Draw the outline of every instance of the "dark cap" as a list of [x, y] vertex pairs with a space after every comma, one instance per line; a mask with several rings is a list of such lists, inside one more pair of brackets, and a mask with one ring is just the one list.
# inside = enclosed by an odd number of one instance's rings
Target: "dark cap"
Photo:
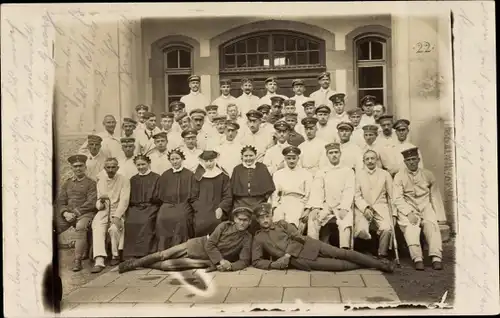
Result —
[[369, 105], [374, 105], [376, 100], [376, 97], [372, 95], [365, 95], [361, 100], [361, 104], [362, 106]]
[[228, 127], [226, 128], [231, 128], [235, 130], [239, 130], [240, 129], [240, 125], [236, 122], [232, 121], [228, 121], [230, 122], [227, 122], [226, 126]]
[[216, 111], [218, 110], [218, 106], [216, 105], [207, 105], [209, 106], [205, 106], [205, 109], [207, 112], [212, 110], [216, 110]]
[[254, 119], [262, 119], [263, 115], [261, 112], [252, 109], [246, 113], [246, 117], [249, 119], [253, 118]]
[[89, 134], [87, 138], [89, 143], [91, 142], [94, 143], [101, 143], [103, 139], [101, 139], [103, 138], [97, 135], [91, 134], [90, 136]]
[[199, 156], [200, 159], [205, 160], [211, 160], [216, 159], [219, 155], [219, 153], [215, 151], [211, 150], [204, 150]]
[[229, 79], [221, 79], [220, 82], [220, 86], [227, 85], [229, 85], [230, 87], [231, 83], [231, 80]]
[[356, 109], [351, 109], [347, 111], [348, 116], [351, 116], [356, 114], [361, 116], [363, 114], [363, 110], [360, 108], [354, 108]]
[[314, 117], [306, 117], [301, 120], [301, 123], [305, 128], [312, 127], [316, 126], [318, 119]]
[[296, 113], [286, 113], [285, 115], [284, 113], [284, 118], [288, 118], [292, 117], [294, 118], [298, 118], [298, 114]]
[[267, 104], [264, 104], [260, 105], [257, 109], [257, 111], [262, 112], [266, 112], [266, 113], [270, 112], [271, 106]]
[[372, 132], [377, 133], [379, 129], [379, 126], [375, 125], [364, 125], [362, 128], [364, 132]]
[[272, 76], [265, 79], [265, 84], [267, 84], [269, 82], [273, 82], [277, 83], [277, 77]]
[[238, 207], [234, 209], [233, 208], [232, 215], [234, 217], [240, 214], [244, 214], [249, 218], [251, 219], [253, 214], [253, 212], [250, 208], [246, 207]]
[[334, 149], [338, 149], [338, 150], [342, 149], [340, 147], [340, 143], [332, 142], [334, 143], [329, 143], [326, 145], [325, 146], [325, 150], [328, 151]]
[[337, 125], [337, 129], [339, 130], [343, 129], [347, 129], [353, 131], [354, 129], [354, 127], [352, 123], [348, 122], [343, 121], [345, 122], [341, 122]]
[[174, 101], [170, 103], [170, 109], [173, 111], [177, 111], [185, 108], [185, 104], [183, 102], [179, 101]]
[[400, 127], [409, 127], [410, 123], [410, 121], [406, 119], [399, 119], [393, 124], [393, 128], [396, 129], [398, 129]]
[[326, 78], [330, 79], [330, 73], [328, 72], [323, 72], [319, 74], [317, 78], [319, 79], [317, 80], [320, 80], [326, 77]]
[[183, 138], [195, 136], [197, 136], [198, 132], [194, 129], [189, 128], [187, 129], [183, 131], [182, 130], [181, 137]]
[[67, 159], [70, 164], [72, 165], [76, 163], [81, 163], [85, 164], [87, 160], [87, 156], [86, 156], [82, 154], [76, 154], [71, 156]]
[[191, 118], [198, 117], [205, 117], [207, 113], [206, 112], [205, 110], [197, 108], [190, 111], [189, 115]]
[[133, 143], [135, 142], [135, 138], [133, 137], [124, 137], [120, 138], [121, 145], [122, 144], [126, 144]]
[[301, 79], [294, 79], [292, 82], [292, 87], [296, 85], [304, 85], [304, 81]]
[[296, 104], [296, 100], [292, 99], [288, 99], [284, 101], [284, 106], [291, 105], [295, 106]]
[[290, 130], [290, 125], [284, 121], [282, 120], [278, 120], [273, 126], [275, 130], [282, 131], [286, 131]]
[[272, 103], [273, 104], [278, 103], [283, 104], [283, 103], [285, 99], [283, 97], [279, 96], [272, 96], [270, 99]]
[[124, 118], [123, 119], [123, 123], [130, 123], [136, 125], [137, 125], [137, 121], [135, 121], [135, 120], [131, 118], [126, 117]]
[[418, 147], [413, 147], [415, 148], [410, 148], [403, 151], [401, 153], [405, 159], [412, 157], [418, 157], [419, 155], [419, 151]]
[[310, 106], [315, 106], [315, 101], [313, 100], [308, 100], [304, 102], [303, 101], [302, 105], [304, 108]]
[[378, 119], [379, 124], [382, 120], [391, 120], [391, 122], [394, 118], [394, 116], [392, 115], [381, 115]]
[[256, 217], [258, 217], [264, 215], [271, 214], [272, 212], [272, 205], [269, 203], [262, 203], [255, 207], [254, 209], [254, 213]]
[[148, 112], [150, 111], [146, 112], [145, 112], [143, 116], [145, 119], [148, 119], [152, 117], [156, 117], [156, 115], [152, 112]]
[[167, 132], [161, 131], [161, 132], [154, 134], [153, 137], [154, 140], [161, 138], [168, 139], [168, 135]]
[[161, 114], [161, 118], [174, 118], [174, 113], [172, 112], [162, 112]]
[[249, 78], [245, 77], [241, 79], [241, 84], [248, 83], [249, 83], [253, 84], [253, 80]]
[[143, 110], [147, 111], [149, 110], [149, 106], [144, 104], [140, 104], [136, 106], [135, 109], [136, 111]]
[[188, 77], [188, 82], [195, 81], [201, 82], [199, 81], [201, 81], [201, 77], [197, 75], [192, 75]]
[[331, 113], [331, 109], [327, 106], [325, 105], [321, 105], [315, 109], [315, 114], [321, 113], [325, 113], [329, 114]]
[[180, 122], [183, 118], [188, 117], [188, 114], [185, 112], [180, 113], [176, 118], [175, 117], [176, 122]]
[[228, 118], [224, 115], [218, 115], [214, 116], [212, 120], [214, 121], [212, 122], [222, 121], [226, 121], [227, 119]]
[[337, 93], [329, 97], [329, 100], [334, 104], [345, 103], [345, 98], [346, 94], [342, 93]]
[[289, 155], [300, 155], [301, 153], [301, 151], [298, 147], [294, 146], [288, 146], [282, 150], [282, 155], [286, 156]]

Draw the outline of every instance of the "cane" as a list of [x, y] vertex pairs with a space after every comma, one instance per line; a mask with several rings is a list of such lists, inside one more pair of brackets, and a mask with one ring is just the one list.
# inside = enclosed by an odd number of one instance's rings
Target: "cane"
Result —
[[109, 198], [107, 198], [103, 200], [105, 200], [105, 204], [107, 204], [108, 205], [107, 210], [108, 210], [107, 217], [106, 233], [105, 240], [105, 245], [106, 247], [110, 245], [111, 243], [111, 238], [109, 232], [109, 231], [111, 224], [111, 202]]
[[395, 260], [398, 267], [402, 266], [400, 264], [398, 249], [398, 246], [396, 236], [395, 227], [393, 221], [393, 216], [392, 205], [389, 197], [387, 193], [386, 194], [387, 201], [388, 203], [390, 216], [389, 214], [390, 225], [391, 225], [393, 247], [395, 252]]
[[351, 234], [350, 249], [353, 250], [354, 250], [354, 238], [355, 220], [355, 209], [354, 202], [351, 207], [351, 211], [353, 212], [353, 221], [351, 229]]

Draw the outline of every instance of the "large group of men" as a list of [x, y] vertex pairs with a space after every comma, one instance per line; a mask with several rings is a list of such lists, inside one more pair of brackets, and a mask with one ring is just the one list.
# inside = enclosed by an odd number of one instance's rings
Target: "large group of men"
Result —
[[[123, 235], [116, 220], [122, 218], [127, 208], [130, 186], [126, 181], [138, 173], [134, 160], [137, 154], [148, 155], [152, 171], [160, 175], [172, 167], [167, 155], [171, 149], [181, 149], [185, 157], [184, 167], [194, 172], [200, 163], [200, 155], [206, 150], [213, 150], [218, 154], [217, 163], [230, 177], [234, 168], [242, 162], [242, 148], [251, 144], [257, 151], [257, 162], [264, 163], [272, 177], [276, 190], [268, 200], [273, 222], [285, 222], [293, 225], [302, 235], [328, 243], [332, 225], [337, 226], [339, 247], [346, 250], [353, 249], [353, 238], [370, 239], [374, 229], [379, 238], [378, 258], [387, 258], [394, 239], [394, 225], [399, 226], [403, 233], [416, 269], [424, 270], [420, 235], [422, 229], [428, 246], [433, 269], [442, 269], [442, 246], [438, 220], [443, 205], [434, 175], [424, 167], [420, 150], [408, 140], [410, 121], [387, 114], [385, 106], [373, 96], [365, 95], [356, 109], [345, 110], [346, 95], [330, 89], [330, 74], [326, 72], [318, 75], [319, 89], [306, 98], [304, 81], [300, 79], [293, 80], [293, 97], [278, 95], [278, 78], [272, 77], [265, 79], [266, 95], [260, 98], [253, 94], [253, 81], [247, 77], [241, 80], [242, 94], [238, 97], [230, 96], [231, 80], [220, 80], [221, 95], [212, 102], [201, 92], [199, 75], [190, 76], [188, 82], [190, 93], [169, 105], [169, 111], [156, 115], [146, 104], [135, 107], [136, 118], [123, 118], [121, 136], [116, 130], [117, 123], [114, 116], [108, 115], [103, 118], [103, 132], [90, 135], [77, 153], [68, 159], [72, 168], [72, 175], [67, 177], [60, 191], [58, 212], [62, 219], [61, 232], [72, 226], [77, 230], [74, 271], [82, 270], [81, 260], [88, 255], [87, 231], [91, 228], [94, 255], [106, 255], [106, 230], [111, 238], [114, 265], [119, 264], [118, 251], [123, 248]], [[107, 230], [108, 210], [104, 208], [103, 199], [111, 201], [111, 223], [117, 225]]]

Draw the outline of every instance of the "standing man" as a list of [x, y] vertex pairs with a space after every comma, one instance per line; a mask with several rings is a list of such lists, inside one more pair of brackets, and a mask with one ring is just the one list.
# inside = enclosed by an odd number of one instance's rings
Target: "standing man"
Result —
[[304, 95], [305, 91], [305, 87], [304, 82], [302, 79], [294, 79], [292, 82], [292, 88], [295, 95], [289, 99], [295, 100], [296, 104], [295, 102], [296, 107], [301, 108], [297, 110], [298, 114], [298, 121], [301, 121], [304, 117], [305, 119], [306, 115], [303, 108], [302, 107], [305, 102], [309, 100], [309, 98]]
[[177, 101], [173, 101], [172, 103], [171, 101], [169, 108], [172, 113], [173, 111], [174, 117], [174, 122], [172, 129], [180, 134], [181, 130], [182, 131], [179, 125], [178, 125], [176, 120], [178, 116], [185, 112], [185, 105], [183, 102]]
[[388, 251], [393, 233], [392, 230], [391, 222], [395, 223], [397, 215], [397, 211], [393, 204], [393, 198], [392, 194], [393, 188], [392, 178], [388, 172], [382, 169], [377, 166], [378, 156], [376, 152], [372, 150], [367, 150], [363, 156], [364, 165], [363, 169], [356, 171], [355, 214], [356, 231], [355, 236], [364, 239], [371, 239], [371, 235], [369, 231], [370, 224], [374, 222], [379, 238], [379, 243], [378, 254], [379, 258], [388, 258]]
[[301, 120], [304, 127], [306, 140], [298, 146], [302, 154], [300, 157], [300, 165], [309, 172], [314, 175], [320, 167], [320, 163], [324, 161], [323, 157], [325, 157], [324, 147], [326, 143], [323, 140], [316, 137], [318, 119], [311, 117], [307, 117]]
[[329, 107], [325, 105], [320, 105], [316, 110], [316, 117], [318, 120], [317, 130], [316, 137], [322, 139], [326, 143], [332, 142], [336, 140], [336, 126], [332, 126], [332, 123], [330, 119], [330, 113], [331, 111]]
[[371, 95], [365, 95], [361, 100], [361, 106], [364, 113], [362, 116], [360, 123], [360, 124], [362, 128], [365, 124], [366, 125], [376, 124], [376, 121], [373, 115], [374, 115], [374, 107], [376, 99], [377, 98]]
[[330, 73], [324, 72], [318, 75], [318, 82], [320, 86], [318, 90], [314, 92], [310, 95], [310, 99], [314, 100], [316, 105], [327, 105], [331, 110], [333, 107], [333, 105], [329, 98], [337, 92], [330, 88]]
[[235, 104], [237, 105], [240, 112], [240, 117], [244, 117], [244, 114], [251, 110], [256, 110], [261, 103], [259, 101], [259, 97], [253, 94], [253, 83], [252, 79], [248, 78], [242, 78], [241, 83], [241, 87], [242, 93], [236, 100]]
[[163, 112], [161, 115], [161, 131], [166, 133], [168, 142], [168, 149], [173, 149], [178, 147], [182, 145], [182, 140], [180, 136], [180, 126], [177, 126], [177, 129], [174, 128], [174, 118], [175, 114], [172, 112]]
[[349, 121], [349, 117], [346, 111], [345, 110], [345, 94], [343, 93], [336, 93], [329, 98], [332, 103], [333, 107], [333, 111], [331, 115], [331, 120], [335, 127], [341, 122], [345, 122]]
[[277, 143], [273, 146], [268, 149], [264, 157], [263, 163], [266, 165], [271, 176], [278, 170], [284, 168], [285, 166], [284, 158], [282, 153], [284, 149], [290, 146], [287, 141], [288, 140], [290, 127], [285, 121], [280, 120], [274, 124], [275, 134], [277, 138]]
[[225, 131], [226, 133], [226, 128], [227, 120], [225, 115], [218, 115], [213, 118], [215, 132], [210, 136], [209, 137], [209, 141], [207, 146], [207, 150], [214, 150], [224, 142], [226, 138]]
[[201, 93], [200, 83], [201, 81], [201, 77], [197, 75], [191, 75], [188, 79], [190, 90], [189, 94], [181, 97], [180, 101], [184, 103], [186, 112], [190, 113], [193, 109], [201, 109], [208, 105], [210, 101], [206, 96]]
[[351, 243], [351, 239], [353, 223], [353, 208], [355, 189], [355, 176], [354, 171], [350, 168], [339, 164], [342, 156], [341, 145], [337, 143], [329, 143], [325, 148], [330, 165], [319, 171], [315, 175], [311, 192], [311, 197], [310, 201], [311, 211], [308, 218], [308, 236], [317, 239], [319, 238], [322, 242], [328, 243], [331, 235], [331, 226], [337, 224], [339, 235], [339, 247], [347, 249], [352, 248]]
[[212, 129], [208, 127], [205, 123], [205, 119], [206, 113], [203, 109], [194, 109], [189, 114], [193, 124], [193, 128], [197, 131], [197, 147], [201, 149], [201, 150], [205, 150], [211, 136], [213, 132]]
[[241, 126], [245, 124], [246, 122], [246, 118], [241, 117], [241, 112], [240, 114], [239, 106], [236, 104], [229, 104], [227, 107], [227, 120], [229, 121], [236, 122]]
[[397, 140], [397, 136], [394, 129], [393, 128], [394, 123], [393, 122], [393, 116], [391, 115], [383, 115], [379, 117], [378, 122], [379, 127], [380, 125], [379, 134], [379, 140], [381, 140], [384, 145], [394, 145]]
[[349, 110], [347, 112], [349, 118], [349, 122], [353, 125], [353, 132], [351, 136], [351, 140], [359, 146], [362, 147], [365, 143], [364, 136], [364, 132], [362, 128], [359, 124], [360, 124], [361, 117], [363, 113], [362, 109], [358, 108], [353, 109]]
[[296, 113], [296, 101], [292, 99], [286, 99], [283, 104], [283, 112], [282, 110], [283, 115], [289, 114]]
[[241, 163], [241, 152], [243, 145], [237, 140], [238, 130], [240, 129], [240, 125], [236, 122], [227, 122], [225, 134], [226, 138], [215, 150], [220, 154], [218, 162], [225, 169], [229, 176], [231, 176], [233, 170], [237, 165]]
[[[304, 111], [305, 117], [302, 119], [307, 118], [311, 118], [315, 117], [316, 111], [316, 106], [314, 101], [312, 100], [308, 100], [302, 104]], [[305, 132], [302, 125], [298, 127], [297, 132], [303, 136], [305, 136]], [[302, 123], [302, 120], [299, 121]]]
[[159, 132], [153, 136], [155, 147], [148, 155], [151, 161], [150, 168], [151, 170], [161, 176], [165, 171], [172, 167], [170, 162], [168, 159], [168, 153], [167, 149], [168, 141], [168, 137], [166, 132]]
[[184, 145], [180, 147], [185, 156], [185, 159], [183, 163], [183, 166], [194, 173], [199, 164], [199, 158], [198, 160], [199, 155], [204, 151], [197, 146], [197, 137], [198, 131], [195, 129], [188, 128], [181, 133], [181, 136], [184, 140]]
[[[102, 123], [105, 129], [105, 131], [96, 134], [101, 137], [102, 141], [102, 151], [106, 157], [114, 157], [119, 158], [123, 156], [121, 148], [121, 144], [119, 140], [120, 137], [116, 136], [115, 133], [116, 125], [117, 123], [114, 116], [110, 115], [105, 115]], [[80, 152], [84, 151], [85, 148], [87, 148], [87, 143], [84, 143], [80, 148]]]
[[384, 149], [383, 145], [378, 141], [378, 125], [366, 125], [362, 128], [364, 132], [364, 143], [360, 148], [363, 155], [366, 151], [371, 150], [375, 152], [377, 159], [376, 163], [377, 167], [382, 168], [382, 164], [380, 159], [380, 155]]
[[[122, 149], [125, 156], [118, 162], [119, 166], [118, 173], [130, 179], [130, 178], [138, 173], [138, 171], [134, 161], [134, 157], [136, 153], [136, 142], [135, 138], [129, 137], [122, 137], [120, 140], [122, 145]], [[103, 169], [99, 175], [106, 178], [106, 173]]]
[[[405, 169], [406, 165], [404, 161], [404, 157], [400, 154], [407, 149], [416, 148], [416, 146], [411, 143], [407, 140], [409, 129], [410, 121], [406, 119], [399, 119], [394, 123], [393, 127], [396, 132], [397, 140], [394, 147], [392, 152], [388, 152], [382, 156], [386, 159], [385, 162], [393, 163], [394, 166], [389, 165], [389, 167], [385, 166], [392, 175], [396, 175], [395, 174], [402, 169]], [[424, 168], [422, 157], [419, 149], [419, 158], [418, 163], [420, 168]], [[387, 161], [387, 157], [393, 157]]]
[[[340, 142], [340, 146], [342, 151], [341, 165], [355, 170], [363, 168], [363, 155], [361, 150], [359, 146], [350, 140], [352, 133], [353, 129], [353, 125], [349, 122], [342, 122], [337, 125], [338, 134]], [[323, 161], [321, 166], [329, 166], [328, 161]]]
[[151, 112], [146, 112], [143, 116], [145, 120], [145, 124], [146, 128], [141, 131], [138, 131], [136, 138], [139, 148], [138, 153], [146, 155], [155, 148], [153, 136], [161, 131], [156, 125], [156, 115]]
[[87, 252], [88, 248], [87, 234], [96, 211], [95, 206], [97, 198], [96, 182], [85, 175], [87, 156], [79, 154], [71, 156], [68, 159], [74, 176], [64, 182], [59, 193], [57, 201], [59, 214], [56, 216], [57, 224], [57, 235], [61, 234], [71, 227], [75, 227], [75, 240], [74, 261], [72, 270], [75, 272], [82, 270], [82, 260]]
[[286, 100], [284, 98], [278, 95], [270, 97], [271, 103], [271, 111], [267, 120], [270, 124], [274, 124], [276, 121], [280, 120], [283, 116], [282, 112], [284, 100]]
[[229, 104], [235, 104], [237, 103], [237, 99], [230, 94], [231, 88], [231, 80], [229, 79], [221, 79], [220, 82], [220, 89], [221, 95], [212, 102], [212, 104], [218, 106], [220, 110], [225, 110]]
[[103, 170], [104, 166], [107, 156], [102, 150], [102, 138], [97, 135], [88, 135], [86, 147], [82, 149], [79, 153], [86, 156], [86, 169], [87, 175], [91, 180], [97, 181], [99, 175]]
[[262, 104], [264, 105], [260, 105], [257, 109], [261, 114], [262, 112], [262, 118], [261, 122], [260, 129], [269, 133], [270, 134], [274, 134], [274, 130], [273, 125], [268, 121], [270, 114], [271, 110], [271, 106], [267, 104]]
[[414, 263], [416, 270], [424, 270], [423, 257], [420, 241], [421, 228], [423, 229], [424, 235], [429, 247], [429, 255], [432, 259], [432, 266], [434, 270], [442, 270], [442, 242], [441, 235], [438, 223], [440, 215], [444, 216], [444, 209], [442, 200], [435, 177], [432, 172], [423, 168], [419, 167], [420, 156], [419, 149], [416, 147], [401, 151], [406, 167], [398, 172], [394, 179], [394, 186], [393, 190], [394, 198], [394, 203], [398, 212], [398, 223], [403, 233], [409, 248], [411, 258]]
[[145, 126], [145, 122], [144, 113], [148, 112], [149, 110], [149, 106], [142, 104], [140, 104], [135, 107], [137, 122], [138, 120], [137, 128], [135, 128], [139, 131], [140, 131], [146, 128]]
[[295, 130], [298, 121], [298, 117], [297, 113], [288, 113], [290, 114], [285, 114], [284, 119], [286, 123], [290, 126], [290, 130], [289, 134], [288, 141], [289, 144], [297, 147], [306, 140], [305, 139], [305, 138]]
[[[126, 177], [116, 172], [119, 170], [118, 161], [114, 158], [108, 158], [105, 163], [106, 177], [100, 178], [97, 184], [97, 198], [96, 207], [98, 211], [92, 222], [93, 244], [93, 253], [95, 261], [95, 265], [91, 270], [92, 273], [100, 273], [105, 267], [105, 259], [107, 255], [105, 243], [107, 232], [111, 238], [112, 259], [109, 266], [116, 266], [120, 261], [119, 250], [123, 250], [124, 237], [123, 232], [125, 211], [127, 210], [130, 196], [130, 180]], [[108, 218], [110, 223], [108, 225]]]
[[282, 95], [278, 95], [277, 92], [278, 88], [277, 77], [271, 76], [272, 77], [268, 77], [265, 81], [266, 95], [260, 98], [258, 105], [267, 104], [272, 104], [271, 97], [278, 96], [282, 98], [283, 98], [283, 100], [287, 99], [287, 97]]
[[218, 115], [218, 112], [219, 106], [215, 105], [207, 105], [206, 107], [205, 105], [206, 116], [208, 120], [205, 124], [206, 129], [212, 132], [215, 132], [215, 126], [214, 117]]
[[298, 165], [301, 152], [299, 148], [294, 146], [288, 146], [282, 150], [282, 155], [286, 164], [282, 169], [276, 171], [273, 176], [273, 179], [276, 189], [271, 198], [273, 209], [273, 221], [276, 222], [282, 220], [295, 225], [297, 229], [307, 215], [306, 209], [308, 208], [309, 198], [313, 180], [313, 176], [309, 172]]
[[262, 113], [255, 110], [251, 110], [246, 114], [247, 118], [247, 124], [248, 130], [246, 130], [241, 139], [241, 143], [245, 145], [250, 145], [254, 146], [257, 150], [257, 161], [262, 162], [266, 152], [270, 147], [274, 145], [273, 135], [261, 129]]

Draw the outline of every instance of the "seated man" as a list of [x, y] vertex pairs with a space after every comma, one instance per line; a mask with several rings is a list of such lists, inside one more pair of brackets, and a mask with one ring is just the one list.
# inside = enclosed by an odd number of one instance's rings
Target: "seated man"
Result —
[[415, 266], [415, 270], [424, 270], [422, 250], [420, 244], [420, 236], [422, 227], [426, 239], [429, 245], [429, 256], [432, 257], [432, 266], [434, 270], [442, 270], [442, 242], [441, 235], [438, 223], [438, 217], [439, 213], [444, 214], [444, 209], [442, 200], [435, 177], [432, 172], [426, 169], [419, 167], [420, 160], [419, 149], [415, 147], [400, 152], [403, 155], [406, 168], [399, 171], [395, 176], [393, 183], [394, 204], [398, 211], [397, 217], [399, 225], [403, 233], [409, 248], [410, 255]]
[[84, 155], [73, 155], [68, 158], [73, 173], [73, 177], [65, 181], [63, 184], [57, 200], [59, 215], [56, 216], [57, 224], [57, 234], [61, 234], [72, 226], [74, 226], [76, 231], [76, 238], [74, 256], [74, 264], [73, 271], [77, 272], [82, 270], [82, 260], [87, 252], [88, 248], [87, 234], [96, 211], [95, 206], [97, 198], [96, 182], [85, 175], [87, 157]]
[[247, 230], [249, 226], [252, 215], [252, 210], [245, 207], [241, 207], [233, 210], [233, 221], [226, 221], [219, 224], [211, 235], [191, 239], [186, 242], [156, 253], [151, 254], [136, 260], [127, 260], [119, 265], [119, 272], [122, 273], [133, 270], [139, 267], [145, 267], [168, 271], [179, 269], [210, 267], [209, 271], [216, 269], [219, 271], [235, 271], [243, 269], [250, 265], [252, 236]]
[[[297, 269], [303, 270], [344, 271], [362, 268], [375, 268], [385, 272], [393, 272], [395, 267], [393, 263], [386, 260], [380, 261], [374, 258], [355, 251], [340, 249], [323, 242], [299, 234], [296, 227], [283, 220], [273, 223], [272, 216], [271, 205], [267, 203], [263, 203], [256, 208], [255, 212], [260, 228], [256, 233], [252, 245], [252, 265], [257, 268], [266, 270], [273, 269], [285, 269], [290, 265]], [[265, 250], [275, 261], [263, 259], [263, 253]]]

